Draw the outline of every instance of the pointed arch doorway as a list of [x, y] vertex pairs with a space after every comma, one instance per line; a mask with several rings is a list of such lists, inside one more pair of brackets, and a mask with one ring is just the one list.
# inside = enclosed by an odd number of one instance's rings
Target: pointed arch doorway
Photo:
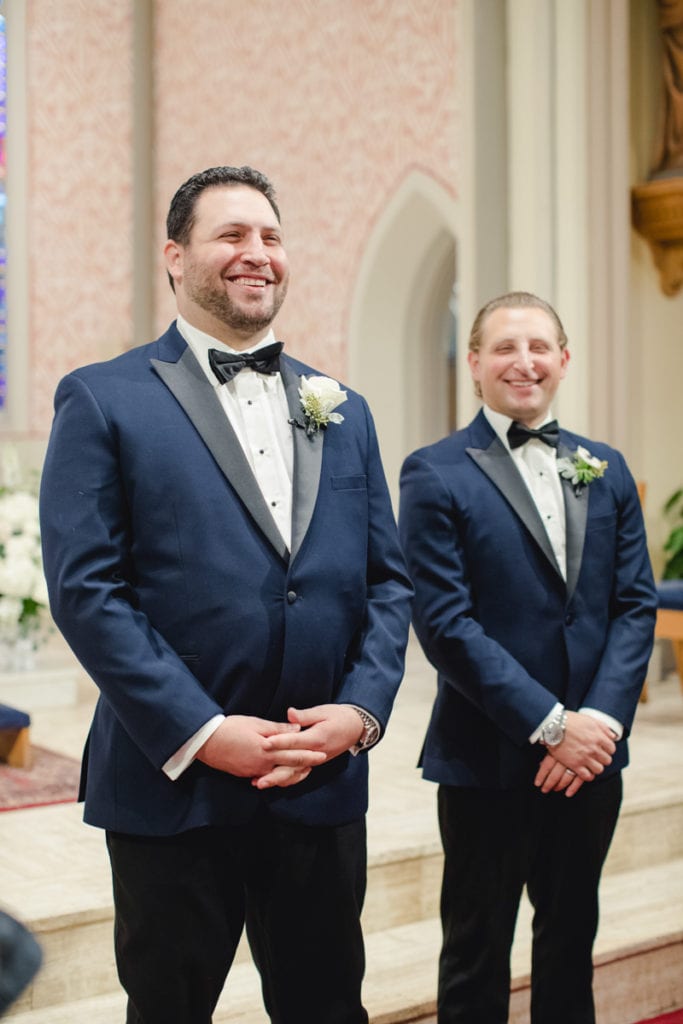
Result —
[[413, 171], [402, 183], [375, 226], [363, 256], [351, 306], [349, 353], [349, 382], [369, 400], [377, 426], [386, 474], [392, 496], [396, 502], [401, 461], [415, 448], [439, 438], [456, 426], [457, 336], [457, 279], [456, 202], [438, 183], [421, 172]]

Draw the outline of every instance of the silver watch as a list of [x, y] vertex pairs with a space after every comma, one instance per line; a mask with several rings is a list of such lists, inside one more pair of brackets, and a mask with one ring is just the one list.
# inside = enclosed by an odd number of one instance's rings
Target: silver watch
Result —
[[540, 742], [549, 747], [554, 747], [559, 745], [563, 740], [565, 736], [566, 724], [566, 711], [564, 708], [559, 712], [542, 727], [541, 731]]
[[365, 749], [376, 743], [379, 737], [379, 730], [376, 722], [372, 716], [365, 710], [355, 705], [351, 705], [359, 715], [363, 723], [364, 727], [363, 731], [355, 746], [358, 751]]

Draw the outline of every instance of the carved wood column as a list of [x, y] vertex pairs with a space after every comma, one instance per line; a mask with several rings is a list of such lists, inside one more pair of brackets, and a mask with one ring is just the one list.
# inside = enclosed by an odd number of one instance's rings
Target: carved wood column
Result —
[[660, 286], [665, 295], [672, 297], [683, 288], [683, 0], [657, 0], [662, 41], [662, 77], [663, 81], [661, 125], [651, 172], [647, 182], [632, 188], [632, 222], [634, 227], [648, 242], [660, 279]]

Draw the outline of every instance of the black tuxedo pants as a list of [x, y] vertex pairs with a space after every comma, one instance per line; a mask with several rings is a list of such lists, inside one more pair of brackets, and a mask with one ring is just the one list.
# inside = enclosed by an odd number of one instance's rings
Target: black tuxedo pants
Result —
[[440, 828], [445, 857], [441, 904], [443, 943], [439, 967], [438, 1024], [507, 1024], [510, 993], [510, 954], [518, 910], [524, 884], [534, 909], [532, 961], [531, 1024], [595, 1024], [592, 990], [592, 949], [598, 923], [598, 888], [601, 871], [618, 818], [622, 789], [620, 773], [583, 786], [572, 799], [555, 793], [544, 795], [537, 789], [500, 791], [440, 786], [438, 799]]
[[311, 827], [279, 822], [264, 812], [257, 821], [241, 827], [195, 829], [172, 837], [140, 837], [108, 832], [107, 838], [114, 883], [116, 957], [120, 980], [128, 995], [127, 1024], [209, 1024], [235, 954], [245, 922], [254, 961], [260, 972], [265, 1006], [274, 1024], [367, 1024], [368, 1017], [361, 1003], [364, 952], [360, 921], [366, 881], [366, 837], [364, 820], [337, 827]]

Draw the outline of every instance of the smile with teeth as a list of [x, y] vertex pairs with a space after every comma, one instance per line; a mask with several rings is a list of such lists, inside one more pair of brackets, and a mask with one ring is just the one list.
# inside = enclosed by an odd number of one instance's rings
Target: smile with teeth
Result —
[[508, 380], [506, 383], [514, 388], [521, 389], [528, 388], [540, 384], [540, 379], [535, 379], [531, 380], [522, 381], [512, 380]]
[[270, 282], [262, 278], [256, 278], [248, 276], [241, 276], [237, 277], [233, 277], [229, 278], [230, 282], [236, 284], [244, 286], [261, 288], [265, 288]]

